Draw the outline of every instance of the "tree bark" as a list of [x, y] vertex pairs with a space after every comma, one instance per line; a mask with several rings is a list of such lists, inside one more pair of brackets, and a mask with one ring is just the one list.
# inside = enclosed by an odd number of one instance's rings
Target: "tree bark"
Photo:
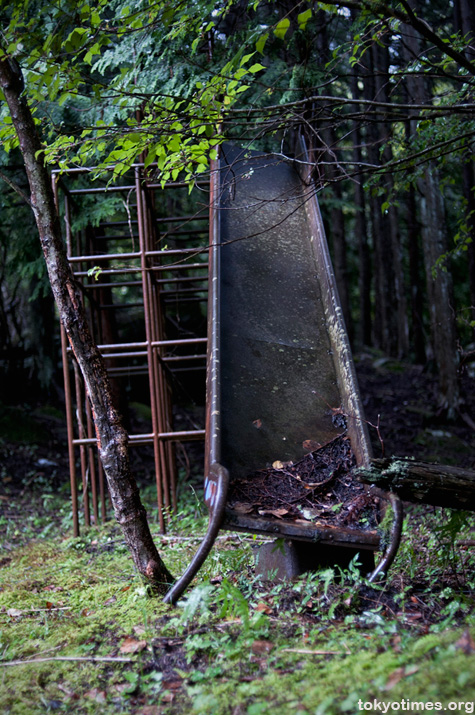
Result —
[[373, 459], [370, 466], [356, 470], [355, 475], [359, 481], [376, 485], [383, 489], [393, 491], [403, 500], [412, 502], [465, 510], [475, 511], [475, 472], [451, 466], [414, 461], [408, 458], [393, 458], [391, 459]]
[[[371, 289], [372, 275], [370, 249], [368, 242], [368, 229], [366, 217], [366, 206], [365, 193], [361, 176], [354, 183], [354, 198], [356, 210], [355, 219], [355, 233], [358, 249], [358, 267], [359, 271], [358, 278], [359, 300], [359, 330], [358, 335], [360, 346], [371, 346], [372, 323], [371, 310]], [[356, 166], [360, 167], [363, 161], [362, 148], [362, 136], [361, 127], [359, 121], [353, 121], [353, 129], [354, 141], [353, 156]], [[356, 64], [351, 79], [352, 96], [356, 99], [360, 97], [360, 91], [358, 87], [359, 72]]]
[[[469, 320], [475, 321], [475, 161], [472, 154], [468, 153], [462, 169], [464, 198], [466, 202], [466, 218], [468, 231], [471, 241], [467, 246], [469, 294], [471, 302]], [[467, 43], [465, 47], [465, 56], [472, 62], [475, 58], [475, 9], [471, 0], [455, 0], [454, 5], [454, 26], [456, 31], [460, 31], [467, 39]], [[475, 327], [472, 334], [475, 338]]]
[[[436, 269], [437, 260], [447, 251], [444, 229], [445, 223], [443, 197], [441, 193], [437, 167], [431, 162], [425, 166], [422, 174], [417, 183], [420, 196], [420, 215], [423, 252], [431, 330], [431, 341], [439, 378], [438, 393], [439, 408], [447, 413], [448, 417], [454, 418], [459, 407], [460, 397], [458, 378], [458, 363], [457, 340], [452, 291], [452, 277], [448, 270]], [[425, 77], [412, 76], [409, 74], [406, 80], [409, 101], [416, 103], [429, 103], [431, 98]], [[421, 50], [419, 37], [412, 28], [408, 27], [405, 36], [405, 54], [408, 61], [418, 57]], [[417, 134], [417, 126], [415, 120], [411, 120], [408, 125], [412, 136]], [[415, 0], [409, 0], [412, 8], [417, 4]]]
[[0, 60], [0, 86], [4, 94], [18, 138], [30, 186], [31, 202], [47, 267], [50, 282], [61, 320], [84, 379], [94, 418], [99, 454], [104, 467], [115, 515], [137, 568], [144, 580], [157, 592], [164, 592], [172, 579], [154, 544], [136, 483], [130, 470], [127, 433], [122, 425], [120, 416], [112, 400], [110, 386], [103, 359], [92, 338], [82, 304], [79, 290], [69, 265], [61, 235], [60, 222], [55, 205], [51, 182], [42, 157], [42, 145], [31, 113], [23, 92], [24, 88], [22, 72], [16, 60], [7, 58]]

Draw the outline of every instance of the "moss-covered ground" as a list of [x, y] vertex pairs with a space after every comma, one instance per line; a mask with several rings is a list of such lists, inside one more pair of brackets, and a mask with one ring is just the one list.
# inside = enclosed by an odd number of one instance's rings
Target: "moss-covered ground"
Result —
[[[147, 715], [182, 713], [224, 715], [356, 713], [364, 711], [422, 711], [422, 703], [459, 712], [472, 712], [475, 698], [475, 651], [473, 517], [450, 511], [413, 508], [406, 519], [403, 543], [386, 585], [369, 585], [353, 563], [343, 575], [338, 569], [324, 569], [287, 583], [267, 583], [255, 575], [253, 552], [259, 541], [251, 536], [222, 533], [207, 563], [177, 608], [148, 596], [135, 572], [117, 527], [113, 523], [83, 531], [80, 538], [72, 538], [67, 492], [30, 486], [13, 497], [2, 496], [0, 575], [0, 710], [1, 714], [72, 713], [125, 713]], [[156, 534], [157, 543], [171, 571], [178, 576], [188, 563], [206, 526], [198, 501], [190, 491], [166, 536]]]

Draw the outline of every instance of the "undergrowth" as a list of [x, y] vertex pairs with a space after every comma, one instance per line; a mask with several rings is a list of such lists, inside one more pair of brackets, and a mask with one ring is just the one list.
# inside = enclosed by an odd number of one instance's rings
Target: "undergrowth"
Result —
[[[468, 713], [475, 697], [475, 653], [473, 516], [443, 510], [413, 509], [406, 519], [403, 542], [387, 583], [370, 584], [359, 571], [357, 554], [347, 569], [324, 568], [289, 582], [265, 582], [254, 570], [255, 550], [261, 542], [257, 537], [221, 532], [213, 551], [192, 587], [175, 608], [148, 597], [128, 555], [118, 528], [113, 523], [83, 531], [79, 538], [72, 538], [68, 502], [61, 493], [44, 491], [36, 498], [31, 491], [6, 508], [0, 520], [3, 547], [0, 558], [0, 711], [5, 714], [60, 713], [196, 714], [227, 715], [357, 713], [376, 700], [403, 710], [402, 702], [432, 702]], [[154, 535], [170, 570], [178, 576], [190, 561], [206, 525], [200, 499], [191, 493], [165, 535]], [[158, 531], [150, 500], [151, 525]]]

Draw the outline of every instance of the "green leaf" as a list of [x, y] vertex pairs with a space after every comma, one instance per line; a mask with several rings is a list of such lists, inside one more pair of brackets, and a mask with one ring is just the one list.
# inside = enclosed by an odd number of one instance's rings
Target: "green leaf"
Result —
[[269, 33], [266, 33], [260, 37], [259, 38], [256, 43], [256, 49], [259, 53], [263, 55], [264, 53], [264, 47], [269, 36]]
[[256, 63], [250, 67], [249, 70], [250, 73], [256, 73], [261, 70], [266, 69], [263, 65], [259, 63]]
[[255, 51], [244, 56], [240, 62], [240, 67], [241, 67], [252, 58], [255, 53]]
[[278, 38], [283, 40], [289, 28], [290, 24], [290, 20], [288, 18], [284, 18], [279, 21], [273, 32], [276, 36]]
[[299, 13], [297, 18], [300, 31], [301, 30], [305, 30], [308, 22], [312, 16], [312, 11], [310, 8], [305, 11], [301, 13]]

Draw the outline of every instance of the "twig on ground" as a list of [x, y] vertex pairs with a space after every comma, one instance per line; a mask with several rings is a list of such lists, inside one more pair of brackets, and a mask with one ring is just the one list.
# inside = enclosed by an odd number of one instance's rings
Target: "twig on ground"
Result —
[[51, 656], [53, 657], [39, 658], [32, 658], [28, 660], [18, 660], [3, 662], [0, 661], [0, 667], [21, 665], [44, 662], [61, 661], [86, 662], [107, 662], [130, 663], [135, 662], [134, 659], [121, 657], [111, 657], [103, 656], [105, 657], [95, 656], [84, 657], [76, 656]]
[[314, 650], [307, 649], [289, 648], [284, 648], [279, 651], [284, 652], [300, 654], [309, 655], [350, 655], [351, 651], [348, 649], [345, 651], [336, 651]]

